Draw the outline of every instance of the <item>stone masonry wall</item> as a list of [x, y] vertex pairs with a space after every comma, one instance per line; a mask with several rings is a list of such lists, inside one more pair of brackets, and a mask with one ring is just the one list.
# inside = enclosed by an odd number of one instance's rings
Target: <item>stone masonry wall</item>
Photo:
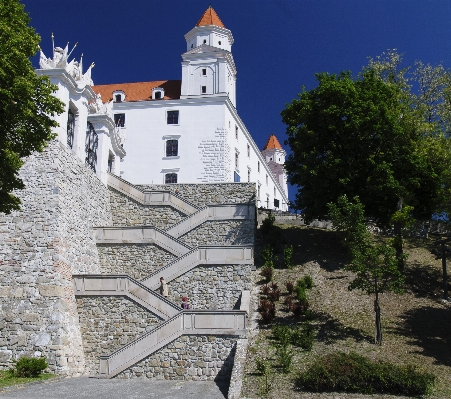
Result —
[[92, 226], [112, 224], [108, 191], [95, 174], [74, 156], [72, 152], [55, 139], [42, 153], [36, 153], [27, 158], [20, 172], [26, 188], [15, 193], [22, 199], [22, 209], [8, 215], [0, 214], [0, 327], [0, 368], [10, 367], [13, 359], [25, 354], [46, 355], [51, 370], [59, 373], [75, 374], [84, 372], [84, 357], [72, 281], [72, 273], [99, 273], [98, 255]]
[[254, 238], [255, 224], [255, 220], [219, 220], [217, 221], [207, 221], [191, 231], [179, 238], [183, 242], [187, 245], [193, 248], [202, 245], [236, 245], [253, 244]]
[[235, 345], [238, 337], [228, 336], [205, 336], [185, 335], [175, 340], [158, 351], [139, 362], [130, 368], [119, 374], [116, 378], [139, 378], [185, 380], [229, 380], [233, 364], [233, 358], [235, 351]]
[[140, 280], [148, 276], [163, 266], [169, 263], [177, 257], [156, 245], [150, 244], [100, 244], [97, 246], [100, 259], [100, 272], [103, 274], [126, 274], [135, 279]]
[[110, 354], [116, 350], [127, 344], [146, 332], [156, 327], [162, 320], [139, 305], [125, 297], [105, 296], [103, 297], [77, 297], [77, 305], [83, 340], [83, 346], [85, 353], [86, 371], [92, 375], [99, 373], [100, 355], [105, 354]]
[[220, 309], [229, 310], [234, 308], [240, 296], [242, 290], [250, 290], [251, 282], [250, 278], [252, 265], [246, 264], [238, 264], [236, 265], [200, 265], [190, 271], [168, 283], [169, 293], [169, 299], [178, 304], [181, 304], [181, 297], [185, 296], [189, 298], [189, 302], [191, 309]]
[[195, 205], [199, 207], [211, 204], [242, 204], [247, 203], [255, 205], [256, 201], [256, 187], [255, 183], [211, 183], [209, 184], [171, 184], [159, 185], [155, 184], [151, 185], [139, 185], [135, 187], [145, 190], [167, 190], [176, 193]]
[[109, 188], [111, 204], [111, 209], [113, 220], [113, 224], [116, 226], [136, 226], [140, 225], [153, 226], [161, 229], [165, 229], [170, 227], [178, 222], [186, 216], [180, 212], [169, 206], [145, 206], [112, 188]]

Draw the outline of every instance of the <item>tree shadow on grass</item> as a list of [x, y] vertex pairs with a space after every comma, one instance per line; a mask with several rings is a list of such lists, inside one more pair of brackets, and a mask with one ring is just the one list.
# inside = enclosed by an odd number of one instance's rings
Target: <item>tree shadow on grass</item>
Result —
[[327, 346], [339, 341], [345, 340], [352, 337], [355, 341], [360, 342], [366, 341], [369, 342], [373, 342], [374, 338], [370, 336], [363, 334], [361, 330], [353, 327], [346, 326], [339, 321], [328, 314], [317, 312], [317, 320], [320, 322], [316, 325], [319, 327], [317, 331], [317, 341], [324, 342]]
[[[410, 267], [405, 269], [406, 281], [406, 289], [412, 291], [413, 294], [418, 297], [429, 298], [434, 298], [443, 297], [443, 275], [441, 270], [430, 266], [426, 266], [418, 263], [414, 263], [408, 266]], [[451, 284], [448, 282], [448, 291], [451, 292]]]
[[400, 317], [404, 319], [404, 324], [394, 329], [395, 332], [410, 338], [409, 344], [423, 348], [414, 352], [426, 356], [434, 358], [436, 364], [451, 366], [451, 308], [442, 308], [423, 307], [409, 310]]
[[[342, 246], [340, 235], [338, 232], [328, 230], [295, 226], [291, 226], [287, 228], [275, 225], [269, 233], [265, 234], [259, 231], [257, 235], [256, 246], [256, 253], [259, 254], [265, 245], [271, 244], [274, 248], [279, 257], [278, 267], [283, 266], [283, 247], [292, 245], [294, 250], [293, 257], [293, 263], [297, 265], [313, 261], [315, 261], [325, 270], [332, 272], [338, 269], [344, 264], [348, 262], [349, 258], [346, 249]], [[257, 255], [256, 260], [256, 266], [262, 266], [262, 259]]]

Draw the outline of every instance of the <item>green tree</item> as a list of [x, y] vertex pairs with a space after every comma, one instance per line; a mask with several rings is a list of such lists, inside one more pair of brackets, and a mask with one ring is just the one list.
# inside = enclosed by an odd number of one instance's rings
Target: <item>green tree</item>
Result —
[[[368, 67], [356, 78], [352, 78], [350, 72], [342, 72], [338, 75], [322, 73], [316, 75], [318, 86], [310, 91], [303, 90], [281, 113], [283, 121], [287, 126], [288, 142], [292, 151], [285, 164], [290, 183], [298, 185], [299, 189], [296, 197], [297, 207], [303, 210], [307, 218], [321, 217], [328, 213], [327, 204], [336, 201], [338, 197], [345, 194], [350, 198], [357, 196], [364, 205], [366, 216], [374, 218], [379, 225], [389, 226], [393, 215], [408, 203], [414, 217], [429, 218], [447, 189], [443, 179], [446, 168], [429, 154], [438, 150], [437, 146], [423, 147], [427, 139], [435, 143], [433, 136], [427, 134], [427, 124], [416, 109], [402, 79], [402, 73], [396, 69], [383, 72]], [[398, 242], [397, 252], [401, 267], [402, 249]], [[380, 77], [386, 76], [387, 82]]]
[[29, 26], [30, 19], [23, 6], [18, 0], [1, 0], [0, 5], [0, 129], [0, 212], [8, 213], [16, 209], [20, 209], [20, 199], [13, 194], [13, 190], [21, 189], [25, 186], [17, 174], [23, 163], [22, 158], [28, 156], [34, 151], [42, 151], [48, 141], [53, 138], [52, 127], [58, 126], [51, 116], [63, 112], [63, 104], [51, 94], [56, 90], [47, 77], [38, 77], [35, 73], [30, 59], [37, 51], [40, 38], [33, 28]]
[[333, 222], [334, 229], [343, 233], [343, 242], [349, 250], [351, 257], [351, 262], [344, 267], [355, 274], [355, 278], [349, 285], [348, 290], [359, 289], [370, 295], [374, 294], [375, 328], [375, 342], [382, 345], [381, 313], [379, 301], [379, 294], [389, 291], [400, 293], [405, 280], [398, 266], [398, 258], [393, 247], [384, 243], [374, 243], [370, 234], [366, 228], [364, 213], [364, 207], [357, 196], [351, 201], [344, 195], [338, 198], [337, 203], [328, 204], [329, 211]]

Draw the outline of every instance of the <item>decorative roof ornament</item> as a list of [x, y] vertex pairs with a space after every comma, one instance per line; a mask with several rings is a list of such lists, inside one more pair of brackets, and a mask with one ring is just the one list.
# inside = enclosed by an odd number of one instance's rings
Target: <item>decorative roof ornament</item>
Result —
[[79, 62], [74, 59], [68, 63], [68, 59], [78, 44], [78, 42], [74, 45], [71, 51], [69, 53], [69, 41], [64, 48], [54, 46], [54, 36], [52, 32], [52, 38], [53, 58], [47, 58], [40, 47], [40, 59], [39, 64], [41, 69], [65, 69], [68, 74], [73, 77], [79, 86], [92, 85], [94, 84], [91, 78], [91, 70], [95, 64], [91, 64], [87, 71], [83, 75], [82, 64], [83, 53]]

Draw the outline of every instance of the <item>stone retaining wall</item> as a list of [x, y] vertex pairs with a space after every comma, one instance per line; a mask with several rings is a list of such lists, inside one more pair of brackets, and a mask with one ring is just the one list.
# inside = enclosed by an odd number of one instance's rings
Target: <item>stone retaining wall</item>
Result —
[[77, 298], [77, 306], [82, 334], [83, 344], [83, 348], [85, 353], [86, 371], [92, 375], [99, 373], [100, 355], [105, 354], [110, 354], [157, 326], [161, 321], [161, 319], [126, 297], [108, 296], [102, 297], [81, 297]]
[[206, 222], [182, 236], [179, 239], [187, 245], [193, 248], [202, 245], [236, 245], [253, 244], [254, 240], [255, 224], [254, 220], [221, 220], [213, 221], [206, 221]]
[[169, 206], [155, 206], [143, 205], [127, 196], [110, 187], [109, 189], [113, 222], [114, 226], [137, 226], [141, 225], [157, 227], [161, 229], [166, 229], [180, 221], [186, 216], [180, 212]]
[[144, 359], [135, 365], [119, 374], [116, 378], [139, 378], [162, 379], [185, 380], [229, 380], [233, 364], [233, 358], [235, 350], [235, 344], [238, 337], [230, 336], [207, 336], [185, 335], [175, 340], [155, 353]]
[[163, 266], [169, 263], [177, 257], [156, 245], [150, 244], [97, 244], [100, 260], [100, 272], [103, 274], [126, 274], [135, 279], [140, 280], [148, 276]]
[[239, 299], [242, 290], [249, 290], [251, 283], [250, 277], [252, 265], [244, 264], [239, 265], [204, 265], [198, 266], [185, 274], [175, 279], [168, 283], [169, 293], [169, 299], [178, 304], [181, 304], [181, 296], [188, 296], [191, 309], [233, 309]]
[[13, 359], [25, 354], [43, 355], [47, 357], [50, 370], [65, 374], [75, 374], [84, 372], [84, 357], [72, 281], [72, 273], [99, 273], [99, 265], [97, 249], [92, 226], [112, 224], [108, 191], [93, 172], [77, 159], [71, 151], [58, 141], [54, 139], [42, 153], [36, 153], [27, 158], [19, 174], [25, 184], [25, 189], [15, 192], [22, 199], [22, 209], [8, 215], [0, 214], [0, 325], [5, 327], [0, 329], [0, 368], [9, 368]]
[[135, 187], [145, 190], [167, 190], [176, 193], [195, 205], [199, 207], [211, 204], [243, 204], [245, 203], [256, 204], [256, 183], [210, 183], [208, 184], [174, 184], [160, 185], [156, 184], [150, 185], [138, 185]]

